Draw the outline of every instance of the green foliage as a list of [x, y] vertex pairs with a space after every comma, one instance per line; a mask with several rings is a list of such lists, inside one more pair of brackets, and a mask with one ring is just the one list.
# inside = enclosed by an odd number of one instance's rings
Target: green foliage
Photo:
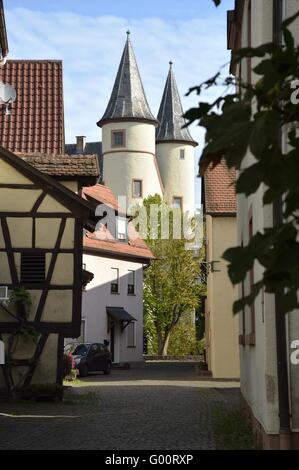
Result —
[[170, 338], [168, 349], [168, 354], [181, 356], [186, 355], [194, 355], [199, 354], [198, 347], [198, 343], [196, 339], [196, 330], [195, 325], [191, 323], [190, 317], [186, 319], [182, 318], [174, 328]]
[[[274, 204], [283, 197], [282, 222], [253, 236], [247, 246], [231, 248], [224, 253], [224, 257], [229, 263], [229, 275], [233, 283], [237, 284], [243, 281], [256, 262], [264, 267], [263, 278], [254, 284], [251, 294], [235, 303], [234, 312], [240, 311], [246, 304], [250, 305], [262, 289], [271, 294], [281, 290], [281, 300], [282, 308], [286, 313], [298, 307], [297, 291], [299, 286], [299, 242], [297, 238], [299, 217], [299, 136], [297, 131], [299, 120], [299, 106], [290, 98], [294, 92], [294, 82], [299, 79], [299, 48], [287, 27], [299, 16], [299, 12], [283, 23], [282, 31], [285, 45], [281, 46], [271, 43], [262, 45], [256, 48], [244, 48], [235, 53], [234, 60], [237, 64], [248, 58], [259, 58], [258, 63], [252, 71], [259, 77], [255, 84], [243, 83], [235, 83], [231, 76], [223, 80], [219, 73], [200, 85], [189, 90], [189, 93], [196, 92], [200, 95], [202, 91], [220, 85], [240, 87], [241, 92], [223, 93], [212, 103], [201, 102], [198, 107], [190, 110], [185, 114], [189, 124], [196, 121], [206, 130], [206, 140], [200, 163], [200, 167], [202, 174], [210, 164], [215, 166], [224, 158], [228, 166], [240, 170], [236, 186], [237, 193], [243, 194], [247, 197], [256, 193], [261, 186], [264, 190], [263, 204]], [[243, 164], [245, 156], [250, 151], [255, 159], [255, 163], [249, 166]], [[282, 150], [281, 136], [284, 132], [286, 140], [286, 152]]]
[[[151, 238], [152, 232], [148, 229], [147, 242], [153, 252], [155, 259], [145, 271], [144, 282], [144, 295], [145, 329], [149, 345], [148, 352], [153, 352], [157, 348], [159, 354], [166, 354], [170, 336], [184, 313], [189, 312], [197, 307], [200, 295], [206, 288], [202, 285], [198, 285], [195, 279], [199, 277], [200, 269], [199, 260], [193, 258], [192, 251], [185, 249], [185, 239], [173, 239], [173, 233], [171, 229], [169, 239], [162, 239], [161, 218], [165, 209], [170, 215], [170, 224], [172, 224], [172, 218], [173, 211], [165, 204], [161, 203], [160, 197], [156, 195], [145, 199], [144, 204], [148, 215], [150, 215], [150, 205], [154, 203], [161, 204], [158, 216], [157, 232], [155, 238]], [[148, 228], [150, 228], [152, 220], [148, 216]]]

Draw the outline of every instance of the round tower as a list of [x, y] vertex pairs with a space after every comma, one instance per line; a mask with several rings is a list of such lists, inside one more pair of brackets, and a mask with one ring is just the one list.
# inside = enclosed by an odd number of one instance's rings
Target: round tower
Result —
[[155, 154], [155, 129], [159, 125], [151, 112], [147, 101], [130, 39], [130, 33], [127, 31], [127, 39], [112, 92], [106, 111], [97, 125], [102, 128], [103, 178], [105, 184], [110, 187], [117, 196], [127, 196], [127, 207], [134, 206], [150, 195], [157, 193], [162, 196], [163, 187]]
[[183, 117], [183, 110], [177, 86], [173, 72], [172, 62], [170, 62], [170, 66], [158, 115], [158, 120], [160, 124], [156, 131], [156, 148], [157, 158], [162, 179], [164, 186], [164, 200], [169, 204], [176, 207], [180, 206], [185, 212], [189, 210], [192, 215], [194, 213], [195, 199], [195, 181], [194, 166], [195, 148], [198, 144], [192, 138], [187, 128], [183, 128], [185, 121]]

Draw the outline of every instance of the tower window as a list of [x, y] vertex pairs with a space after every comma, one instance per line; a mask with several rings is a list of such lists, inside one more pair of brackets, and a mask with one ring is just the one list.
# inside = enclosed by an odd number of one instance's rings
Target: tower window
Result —
[[136, 198], [142, 197], [142, 180], [133, 180], [133, 197]]
[[180, 197], [174, 196], [173, 199], [173, 208], [183, 209], [182, 208], [182, 197]]
[[111, 146], [114, 147], [124, 147], [125, 145], [125, 130], [119, 130], [115, 131], [112, 131], [111, 136]]
[[180, 160], [184, 160], [185, 158], [185, 149], [180, 149]]

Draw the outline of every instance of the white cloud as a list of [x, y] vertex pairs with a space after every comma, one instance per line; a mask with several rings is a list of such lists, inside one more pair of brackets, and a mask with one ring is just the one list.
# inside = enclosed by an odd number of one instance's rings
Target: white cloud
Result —
[[[125, 33], [128, 28], [132, 33], [131, 37], [149, 103], [154, 114], [157, 114], [168, 70], [168, 60], [174, 60], [174, 70], [185, 110], [196, 105], [198, 98], [194, 93], [189, 97], [183, 96], [189, 87], [198, 84], [215, 73], [229, 58], [226, 48], [226, 29], [225, 20], [195, 18], [188, 21], [167, 21], [157, 18], [150, 18], [129, 20], [121, 17], [105, 16], [96, 17], [82, 16], [66, 12], [55, 13], [32, 11], [22, 8], [6, 9], [7, 25], [11, 58], [44, 59], [62, 59], [64, 64], [65, 119], [66, 131], [66, 142], [73, 142], [76, 135], [86, 135], [89, 141], [100, 140], [100, 130], [95, 124], [104, 112], [110, 95], [126, 37]], [[202, 146], [203, 132], [197, 126], [193, 126], [192, 135]]]

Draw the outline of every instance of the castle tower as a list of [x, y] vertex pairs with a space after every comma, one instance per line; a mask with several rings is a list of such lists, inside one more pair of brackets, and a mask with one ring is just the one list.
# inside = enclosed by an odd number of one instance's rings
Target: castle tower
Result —
[[156, 131], [156, 149], [158, 162], [164, 187], [164, 198], [167, 203], [177, 207], [180, 206], [186, 211], [194, 212], [195, 199], [194, 176], [194, 148], [198, 145], [192, 138], [187, 128], [183, 128], [185, 121], [181, 102], [172, 67], [172, 62], [170, 62], [170, 67], [165, 86], [158, 115], [158, 120], [160, 124]]
[[106, 185], [110, 186], [113, 192], [118, 196], [127, 196], [127, 206], [140, 204], [144, 198], [155, 193], [162, 195], [163, 187], [155, 154], [155, 128], [159, 125], [151, 112], [145, 94], [133, 49], [130, 41], [129, 32], [127, 32], [127, 39], [110, 99], [106, 111], [97, 125], [102, 128], [103, 178]]

